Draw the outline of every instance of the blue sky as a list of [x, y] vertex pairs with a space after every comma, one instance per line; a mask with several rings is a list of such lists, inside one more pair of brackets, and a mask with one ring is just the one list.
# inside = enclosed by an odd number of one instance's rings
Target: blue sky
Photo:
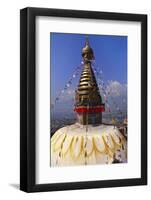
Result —
[[[51, 96], [52, 102], [64, 87], [67, 82], [73, 74], [76, 67], [80, 64], [82, 60], [81, 53], [82, 48], [85, 46], [85, 41], [86, 35], [82, 34], [77, 34], [55, 33], [50, 33], [50, 52], [51, 82]], [[93, 48], [96, 64], [103, 72], [103, 79], [106, 83], [110, 81], [110, 83], [115, 81], [123, 86], [123, 85], [127, 85], [127, 36], [121, 36], [99, 35], [88, 35], [90, 46]], [[78, 83], [79, 76], [76, 81], [72, 87], [74, 89]]]

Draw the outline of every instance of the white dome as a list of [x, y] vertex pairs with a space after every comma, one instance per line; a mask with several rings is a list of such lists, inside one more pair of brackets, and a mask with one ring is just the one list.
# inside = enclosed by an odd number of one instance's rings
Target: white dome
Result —
[[[102, 124], [98, 126], [87, 125], [81, 125], [77, 123], [72, 125], [67, 126], [60, 129], [52, 136], [51, 141], [51, 166], [69, 166], [81, 165], [104, 164], [110, 164], [114, 162], [120, 162], [124, 163], [127, 162], [127, 143], [125, 138], [120, 132], [117, 128], [111, 125], [104, 125]], [[86, 130], [87, 127], [87, 132]]]

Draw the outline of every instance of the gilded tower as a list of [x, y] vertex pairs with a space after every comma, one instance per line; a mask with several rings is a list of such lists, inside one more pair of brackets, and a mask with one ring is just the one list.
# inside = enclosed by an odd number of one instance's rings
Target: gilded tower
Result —
[[102, 102], [102, 100], [97, 83], [91, 64], [94, 59], [94, 56], [93, 49], [90, 47], [89, 42], [87, 37], [85, 46], [82, 50], [82, 56], [84, 64], [83, 69], [79, 82], [79, 84], [76, 90], [75, 99], [76, 100], [75, 105], [75, 110], [77, 113], [78, 122], [81, 124], [85, 125], [90, 124], [101, 124], [102, 122], [102, 112], [105, 110], [104, 105]]

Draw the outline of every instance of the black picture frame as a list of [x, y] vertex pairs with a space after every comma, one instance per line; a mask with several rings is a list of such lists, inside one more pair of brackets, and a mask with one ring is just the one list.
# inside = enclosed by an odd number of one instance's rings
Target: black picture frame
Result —
[[[119, 13], [103, 12], [68, 10], [59, 9], [37, 8], [33, 8], [29, 7], [21, 10], [20, 13], [20, 190], [28, 192], [37, 192], [48, 191], [82, 189], [94, 188], [117, 187], [125, 186], [142, 185], [147, 185], [147, 15], [139, 14], [131, 14]], [[35, 108], [35, 103], [36, 99], [35, 90], [36, 85], [35, 84], [36, 75], [35, 74], [36, 70], [35, 59], [35, 20], [37, 16], [47, 16], [62, 17], [75, 18], [92, 19], [115, 20], [137, 22], [141, 22], [141, 156], [141, 178], [124, 179], [116, 180], [107, 180], [80, 182], [60, 183], [40, 184], [36, 184], [35, 179], [36, 173], [35, 153], [36, 155], [35, 144]]]

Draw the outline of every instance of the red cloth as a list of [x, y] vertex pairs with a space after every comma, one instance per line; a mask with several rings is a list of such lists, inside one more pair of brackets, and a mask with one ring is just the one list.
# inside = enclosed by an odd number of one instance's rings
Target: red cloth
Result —
[[104, 112], [105, 111], [105, 107], [103, 106], [98, 106], [96, 107], [78, 107], [74, 109], [75, 112], [80, 113], [92, 113], [95, 112], [93, 113], [98, 112]]

